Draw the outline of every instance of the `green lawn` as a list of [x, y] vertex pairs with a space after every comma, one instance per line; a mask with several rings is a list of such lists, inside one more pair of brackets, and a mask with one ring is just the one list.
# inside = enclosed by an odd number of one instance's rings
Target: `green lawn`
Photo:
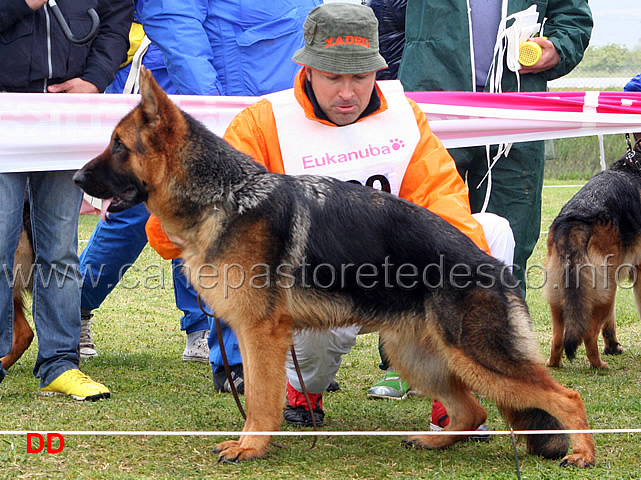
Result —
[[[82, 363], [82, 370], [108, 385], [114, 395], [109, 400], [85, 404], [62, 397], [39, 397], [37, 381], [32, 374], [37, 345], [31, 348], [0, 385], [0, 430], [79, 431], [238, 431], [244, 424], [231, 395], [214, 393], [208, 365], [181, 362], [185, 336], [179, 329], [179, 315], [174, 304], [170, 265], [148, 248], [94, 317], [94, 337], [100, 356]], [[234, 465], [218, 464], [211, 448], [224, 437], [198, 436], [65, 436], [65, 449], [59, 454], [27, 454], [26, 436], [0, 435], [0, 478], [122, 479], [207, 478], [270, 479], [384, 479], [461, 478], [490, 479], [517, 478], [512, 445], [509, 436], [494, 437], [488, 444], [462, 443], [446, 451], [418, 451], [402, 448], [399, 436], [321, 436], [315, 449], [307, 450], [312, 440], [307, 437], [277, 437], [288, 449], [272, 447], [264, 460]], [[617, 318], [624, 355], [606, 358], [612, 368], [607, 373], [590, 370], [582, 347], [575, 362], [551, 373], [564, 384], [581, 392], [592, 428], [641, 428], [641, 328], [630, 290], [620, 290], [617, 302]], [[430, 399], [412, 398], [399, 402], [366, 400], [366, 389], [380, 378], [376, 334], [362, 335], [339, 371], [340, 391], [325, 396], [325, 431], [397, 431], [429, 429]], [[517, 446], [522, 479], [606, 479], [641, 478], [641, 467], [638, 456], [641, 434], [596, 434], [598, 465], [586, 471], [560, 468], [556, 462], [529, 456], [522, 441]], [[527, 298], [543, 353], [548, 354], [551, 331], [549, 311], [539, 288], [532, 287]], [[544, 232], [567, 199], [577, 191], [577, 187], [545, 187], [542, 228]], [[481, 400], [488, 410], [488, 426], [495, 431], [507, 429], [493, 404]], [[95, 216], [82, 216], [80, 239], [87, 239], [96, 221]], [[546, 238], [543, 234], [530, 263], [543, 265]], [[535, 286], [539, 272], [534, 270], [529, 283]]]

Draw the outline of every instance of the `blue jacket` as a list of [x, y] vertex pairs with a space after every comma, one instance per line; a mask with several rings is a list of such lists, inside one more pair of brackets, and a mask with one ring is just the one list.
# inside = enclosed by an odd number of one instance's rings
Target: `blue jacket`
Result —
[[253, 96], [291, 88], [296, 74], [300, 67], [291, 60], [294, 52], [303, 46], [303, 23], [310, 10], [321, 4], [323, 0], [143, 0], [143, 7], [139, 14], [147, 35], [162, 51], [170, 78], [181, 94]]

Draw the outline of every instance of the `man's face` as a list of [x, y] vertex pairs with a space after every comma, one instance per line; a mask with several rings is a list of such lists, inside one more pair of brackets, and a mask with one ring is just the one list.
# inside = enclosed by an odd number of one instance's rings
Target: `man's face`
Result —
[[331, 121], [340, 126], [348, 125], [354, 123], [368, 106], [373, 90], [376, 76], [375, 72], [360, 74], [348, 74], [342, 75], [323, 72], [309, 67], [305, 67], [307, 79], [310, 83], [320, 107]]

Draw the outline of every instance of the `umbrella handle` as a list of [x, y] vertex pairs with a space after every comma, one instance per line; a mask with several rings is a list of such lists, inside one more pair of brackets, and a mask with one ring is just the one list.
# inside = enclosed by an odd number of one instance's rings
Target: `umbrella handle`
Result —
[[84, 45], [94, 39], [100, 25], [100, 19], [95, 9], [91, 8], [87, 10], [87, 14], [91, 18], [92, 24], [90, 31], [85, 37], [79, 38], [72, 33], [57, 4], [56, 0], [49, 0], [48, 4], [53, 14], [61, 28], [66, 38], [72, 43], [78, 45]]

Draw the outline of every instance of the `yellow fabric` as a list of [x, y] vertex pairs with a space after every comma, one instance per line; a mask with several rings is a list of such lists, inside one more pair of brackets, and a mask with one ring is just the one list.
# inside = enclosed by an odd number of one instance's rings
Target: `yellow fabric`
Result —
[[[409, 164], [401, 185], [399, 196], [418, 205], [423, 206], [447, 221], [471, 238], [478, 247], [489, 253], [489, 249], [482, 227], [471, 215], [467, 189], [456, 168], [454, 161], [438, 138], [432, 132], [425, 116], [416, 103], [408, 99], [413, 110], [421, 133], [421, 137]], [[271, 104], [266, 98], [242, 110], [232, 121], [225, 132], [224, 138], [235, 148], [251, 156], [270, 171], [276, 173], [285, 173], [276, 126]], [[300, 71], [295, 82], [294, 91], [297, 100], [304, 110], [307, 118], [329, 125], [334, 125], [330, 122], [318, 119], [314, 114], [312, 105], [304, 91], [304, 70]], [[149, 236], [158, 234], [157, 229], [148, 233], [149, 244], [163, 256], [177, 253], [163, 247], [169, 242], [164, 234], [160, 238]], [[380, 90], [377, 91], [381, 99], [381, 107], [375, 114], [388, 108], [387, 103]], [[149, 222], [160, 222], [152, 215]]]
[[129, 36], [129, 49], [127, 53], [127, 57], [126, 61], [121, 64], [120, 67], [121, 69], [131, 63], [134, 55], [140, 46], [145, 35], [145, 33], [141, 24], [133, 22], [130, 29]]

